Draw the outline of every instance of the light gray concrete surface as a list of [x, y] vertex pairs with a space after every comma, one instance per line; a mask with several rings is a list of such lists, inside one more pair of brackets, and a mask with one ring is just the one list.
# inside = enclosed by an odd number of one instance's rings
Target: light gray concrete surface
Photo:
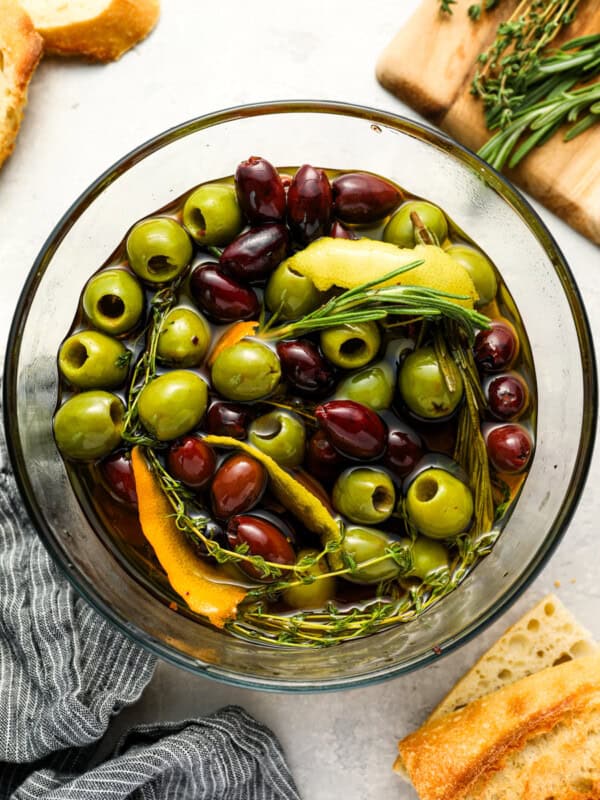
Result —
[[[302, 4], [263, 0], [222, 0], [217, 5], [190, 0], [164, 0], [163, 19], [149, 40], [114, 64], [103, 66], [47, 58], [40, 67], [31, 86], [29, 107], [15, 154], [0, 172], [0, 351], [4, 350], [10, 319], [27, 272], [52, 227], [80, 192], [105, 168], [140, 142], [190, 117], [237, 104], [272, 99], [307, 98], [351, 101], [415, 117], [413, 112], [383, 90], [374, 79], [374, 64], [380, 51], [416, 5], [418, 0], [380, 0], [376, 3], [305, 0]], [[560, 547], [537, 581], [501, 620], [469, 644], [425, 670], [369, 688], [334, 694], [290, 696], [235, 689], [200, 679], [161, 663], [140, 704], [122, 714], [113, 724], [113, 739], [134, 722], [197, 716], [229, 702], [239, 703], [273, 728], [282, 741], [304, 800], [388, 800], [415, 796], [390, 772], [397, 738], [419, 725], [433, 705], [497, 635], [543, 594], [553, 589], [595, 634], [600, 637], [600, 608], [597, 486], [600, 478], [600, 459], [596, 457], [581, 504]], [[596, 337], [600, 334], [600, 251], [541, 207], [537, 208], [563, 249], [582, 291]]]

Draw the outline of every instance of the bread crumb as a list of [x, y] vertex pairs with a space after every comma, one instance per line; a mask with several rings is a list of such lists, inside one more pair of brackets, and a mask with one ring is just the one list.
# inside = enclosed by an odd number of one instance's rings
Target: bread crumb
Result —
[[555, 588], [559, 589], [561, 587], [561, 583], [560, 580], [555, 580], [554, 583]]

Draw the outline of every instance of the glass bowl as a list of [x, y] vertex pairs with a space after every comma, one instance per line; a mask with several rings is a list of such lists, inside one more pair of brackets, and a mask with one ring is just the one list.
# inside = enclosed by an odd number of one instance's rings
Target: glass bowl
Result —
[[[26, 503], [44, 543], [79, 592], [122, 631], [163, 658], [199, 674], [254, 688], [295, 691], [352, 687], [391, 677], [427, 664], [477, 633], [513, 602], [550, 555], [567, 526], [581, 492], [591, 456], [596, 413], [595, 363], [586, 315], [572, 275], [546, 227], [518, 192], [473, 154], [442, 135], [412, 121], [371, 109], [329, 103], [287, 102], [236, 108], [193, 120], [156, 137], [116, 163], [85, 192], [59, 222], [36, 261], [19, 302], [11, 332], [5, 374], [5, 419], [13, 466]], [[531, 470], [517, 505], [492, 552], [451, 595], [415, 621], [365, 638], [322, 650], [270, 648], [238, 639], [170, 610], [167, 602], [148, 590], [109, 546], [97, 521], [81, 506], [53, 441], [51, 423], [57, 397], [56, 353], [73, 317], [81, 289], [90, 275], [107, 259], [130, 225], [203, 181], [233, 173], [239, 160], [258, 153], [278, 165], [312, 164], [345, 170], [368, 170], [387, 177], [438, 204], [490, 255], [500, 270], [524, 321], [536, 365], [538, 401], [537, 444]]]

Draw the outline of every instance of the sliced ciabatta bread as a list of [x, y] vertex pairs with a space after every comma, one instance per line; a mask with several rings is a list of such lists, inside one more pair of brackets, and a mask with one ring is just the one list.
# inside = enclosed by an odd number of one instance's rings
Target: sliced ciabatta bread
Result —
[[422, 800], [577, 800], [595, 800], [600, 797], [600, 653], [566, 662], [543, 670], [487, 695], [457, 711], [429, 722], [399, 743], [402, 765]]
[[11, 152], [20, 126], [27, 97], [29, 82], [42, 54], [43, 43], [41, 37], [36, 32], [30, 18], [14, 0], [0, 0], [0, 166]]
[[63, 55], [76, 55], [103, 61], [115, 60], [147, 35], [156, 24], [159, 14], [159, 0], [19, 0], [32, 19], [36, 29], [43, 37], [46, 51]]
[[458, 682], [432, 713], [428, 722], [452, 712], [481, 697], [540, 670], [574, 658], [592, 654], [600, 650], [590, 633], [578, 623], [556, 596], [548, 595], [504, 633], [501, 637]]

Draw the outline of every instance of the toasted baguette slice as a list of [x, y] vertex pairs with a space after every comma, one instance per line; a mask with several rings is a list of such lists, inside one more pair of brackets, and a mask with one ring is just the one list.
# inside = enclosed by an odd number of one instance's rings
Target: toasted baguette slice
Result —
[[400, 742], [399, 749], [403, 765], [422, 800], [566, 800], [594, 800], [600, 797], [600, 653], [550, 667], [485, 696], [461, 709], [430, 722]]
[[55, 54], [82, 56], [101, 61], [116, 60], [125, 52], [149, 34], [157, 22], [159, 14], [159, 0], [20, 0], [21, 4], [30, 15], [37, 30], [43, 37], [46, 51]]
[[593, 640], [591, 634], [578, 623], [556, 596], [549, 594], [504, 633], [501, 637], [458, 682], [430, 715], [428, 722], [450, 713], [487, 694], [536, 672], [559, 663], [598, 652], [600, 648]]
[[37, 34], [29, 17], [13, 0], [0, 0], [0, 166], [11, 153], [18, 133], [27, 99], [28, 88], [30, 80], [42, 54], [43, 46], [42, 38]]

